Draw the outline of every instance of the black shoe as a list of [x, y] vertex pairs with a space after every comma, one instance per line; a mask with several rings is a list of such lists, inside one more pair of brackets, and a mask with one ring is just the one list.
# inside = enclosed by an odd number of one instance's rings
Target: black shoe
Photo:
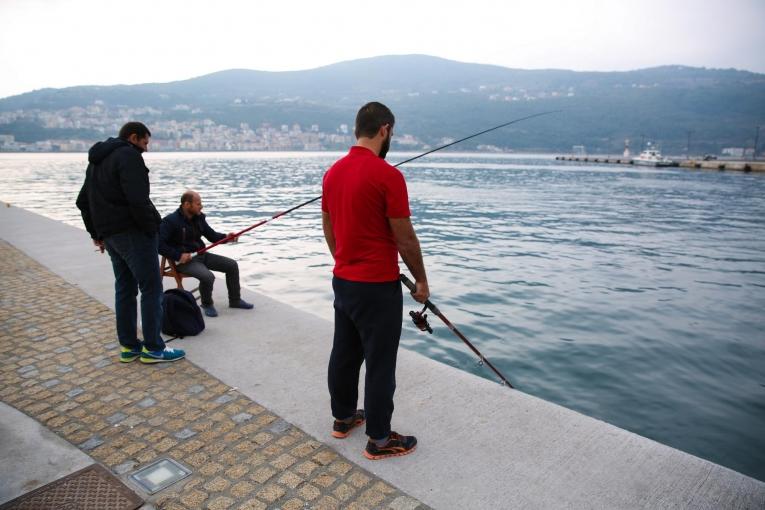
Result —
[[336, 438], [346, 438], [354, 428], [365, 423], [365, 411], [361, 409], [356, 411], [350, 423], [338, 420], [334, 420], [333, 427], [332, 436]]
[[247, 309], [253, 309], [254, 305], [243, 300], [244, 299], [239, 299], [238, 301], [232, 302], [229, 303], [230, 308]]
[[209, 317], [217, 317], [218, 313], [214, 306], [215, 305], [209, 304], [211, 305], [200, 305], [203, 310], [205, 315]]
[[387, 442], [384, 446], [378, 447], [373, 441], [369, 440], [363, 455], [370, 460], [377, 460], [386, 458], [406, 455], [412, 452], [416, 449], [417, 441], [416, 437], [412, 436], [404, 436], [395, 432], [391, 432]]

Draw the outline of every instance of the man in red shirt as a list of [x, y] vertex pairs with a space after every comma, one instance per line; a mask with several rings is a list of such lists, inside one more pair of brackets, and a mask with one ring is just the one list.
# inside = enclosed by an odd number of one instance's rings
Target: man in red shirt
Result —
[[[416, 448], [416, 438], [391, 431], [396, 360], [402, 325], [403, 302], [398, 263], [399, 253], [415, 280], [414, 299], [423, 303], [430, 295], [419, 242], [411, 223], [406, 183], [401, 172], [383, 160], [389, 149], [395, 119], [391, 111], [382, 103], [372, 102], [363, 106], [357, 114], [355, 127], [356, 145], [327, 171], [323, 178], [322, 216], [325, 239], [335, 261], [333, 282], [335, 317], [335, 331], [328, 371], [328, 383], [334, 420], [332, 436], [345, 438], [354, 427], [367, 423], [366, 432], [369, 439], [363, 455], [372, 460], [410, 454]], [[364, 410], [357, 409], [359, 372], [362, 362], [366, 363]]]

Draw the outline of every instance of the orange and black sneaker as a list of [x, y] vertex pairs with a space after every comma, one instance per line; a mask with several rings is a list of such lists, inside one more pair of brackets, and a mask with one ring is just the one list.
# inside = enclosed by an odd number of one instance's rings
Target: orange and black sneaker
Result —
[[386, 458], [406, 455], [412, 452], [416, 449], [417, 441], [416, 437], [412, 436], [404, 436], [392, 431], [387, 442], [384, 446], [377, 446], [373, 441], [369, 440], [363, 454], [367, 458], [371, 460], [377, 460]]
[[333, 426], [332, 436], [336, 438], [346, 438], [354, 428], [365, 423], [365, 411], [359, 408], [353, 416], [350, 422], [335, 420]]

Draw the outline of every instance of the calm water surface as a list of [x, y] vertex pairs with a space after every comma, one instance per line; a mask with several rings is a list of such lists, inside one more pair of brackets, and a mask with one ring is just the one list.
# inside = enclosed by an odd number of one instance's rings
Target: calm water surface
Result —
[[[434, 302], [519, 389], [758, 478], [765, 481], [765, 199], [765, 175], [736, 173], [559, 164], [550, 156], [434, 154], [402, 167], [408, 182], [414, 223], [424, 252]], [[173, 211], [184, 188], [200, 190], [211, 225], [223, 232], [238, 230], [320, 194], [321, 175], [340, 154], [148, 154], [153, 200], [163, 215]], [[332, 316], [331, 261], [322, 236], [319, 204], [314, 203], [253, 231], [236, 245], [219, 247], [218, 253], [239, 259], [244, 285], [331, 320]], [[84, 175], [85, 155], [0, 155], [0, 199], [81, 228], [74, 201]], [[435, 317], [433, 336], [422, 333], [407, 321], [401, 343], [432, 358], [488, 378], [493, 377]], [[388, 161], [399, 162], [408, 155], [392, 154]], [[416, 308], [413, 300], [405, 300], [407, 310]]]

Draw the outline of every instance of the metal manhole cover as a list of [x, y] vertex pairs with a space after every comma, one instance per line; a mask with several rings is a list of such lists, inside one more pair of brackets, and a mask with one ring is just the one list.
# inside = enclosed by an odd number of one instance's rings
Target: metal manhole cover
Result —
[[34, 490], [0, 506], [0, 510], [134, 510], [143, 504], [143, 500], [107, 470], [98, 464], [95, 464]]

